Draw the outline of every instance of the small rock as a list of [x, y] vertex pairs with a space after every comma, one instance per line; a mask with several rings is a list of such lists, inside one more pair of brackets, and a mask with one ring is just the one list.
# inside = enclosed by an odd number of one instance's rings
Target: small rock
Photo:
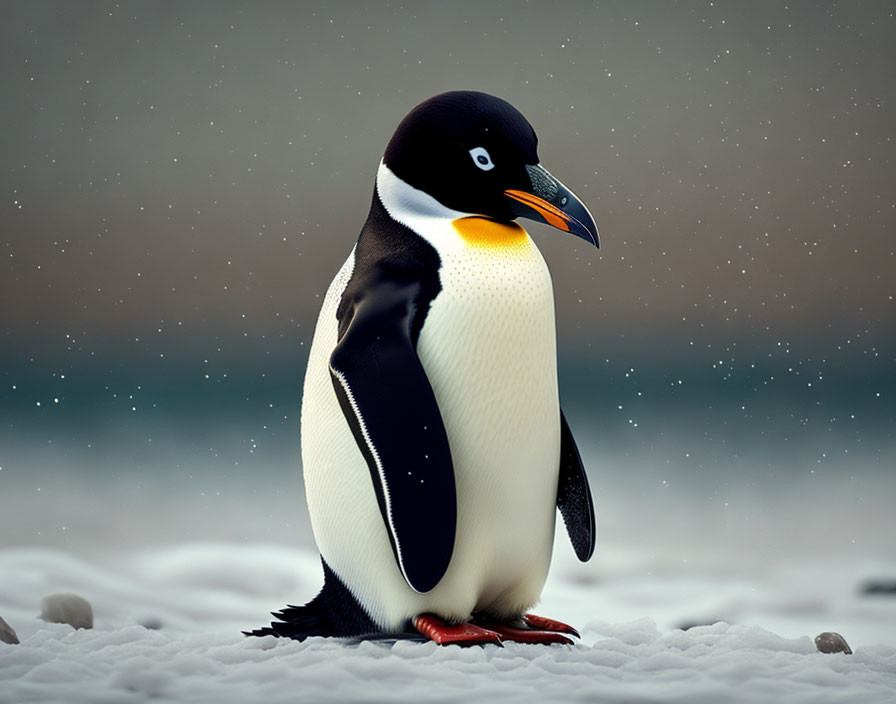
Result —
[[852, 651], [846, 641], [839, 633], [833, 632], [824, 632], [815, 637], [815, 643], [818, 651], [825, 653], [836, 653], [841, 652], [847, 654], [852, 654]]
[[149, 616], [138, 620], [139, 625], [140, 625], [147, 629], [152, 630], [160, 630], [163, 626], [162, 620], [160, 618], [153, 616]]
[[77, 629], [82, 628], [89, 629], [93, 627], [93, 614], [91, 604], [83, 597], [73, 594], [59, 593], [44, 597], [41, 601], [41, 613], [40, 618], [47, 622], [60, 623], [66, 623]]
[[10, 644], [19, 644], [20, 642], [14, 629], [0, 616], [0, 641]]
[[861, 587], [861, 593], [865, 595], [883, 595], [896, 596], [896, 580], [870, 580]]
[[676, 628], [686, 631], [697, 627], [710, 626], [723, 621], [729, 623], [731, 622], [726, 619], [718, 618], [709, 618], [705, 619], [695, 619], [684, 621], [677, 625]]

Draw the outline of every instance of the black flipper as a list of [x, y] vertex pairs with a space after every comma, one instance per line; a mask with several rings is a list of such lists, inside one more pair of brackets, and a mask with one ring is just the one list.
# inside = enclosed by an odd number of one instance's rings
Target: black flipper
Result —
[[292, 638], [301, 641], [312, 636], [337, 637], [376, 634], [379, 630], [354, 597], [322, 558], [325, 579], [323, 588], [317, 596], [304, 606], [289, 605], [279, 612], [271, 613], [281, 621], [271, 622], [271, 626], [243, 633], [248, 636], [261, 636], [270, 635]]
[[367, 464], [396, 560], [409, 586], [423, 594], [436, 586], [447, 569], [454, 547], [457, 513], [454, 475], [450, 448], [435, 396], [416, 352], [416, 342], [430, 303], [439, 290], [437, 255], [430, 245], [387, 216], [375, 195], [372, 211], [358, 244], [355, 269], [338, 310], [340, 339], [330, 358], [330, 370], [337, 397]]
[[396, 559], [408, 584], [419, 593], [434, 589], [448, 567], [454, 545], [456, 522], [455, 483], [449, 445], [435, 397], [411, 340], [410, 331], [414, 300], [419, 288], [419, 282], [403, 281], [394, 275], [367, 289], [355, 306], [349, 326], [330, 358], [330, 370], [339, 401], [367, 463]]
[[596, 524], [593, 503], [585, 469], [575, 442], [567, 422], [561, 410], [561, 449], [557, 504], [575, 552], [578, 558], [584, 562], [590, 559], [594, 551], [596, 536]]

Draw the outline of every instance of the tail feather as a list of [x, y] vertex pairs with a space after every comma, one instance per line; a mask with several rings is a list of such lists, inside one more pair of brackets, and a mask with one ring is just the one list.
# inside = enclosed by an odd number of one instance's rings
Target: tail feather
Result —
[[242, 631], [243, 635], [248, 636], [256, 636], [260, 637], [263, 636], [272, 635], [276, 636], [278, 635], [272, 628], [268, 627], [264, 627], [250, 631]]
[[303, 606], [288, 605], [281, 610], [271, 614], [279, 621], [273, 621], [270, 626], [243, 632], [246, 636], [264, 636], [269, 635], [292, 638], [301, 641], [313, 636], [335, 637], [342, 636], [355, 636], [378, 633], [380, 630], [338, 577], [322, 558], [324, 574], [324, 586], [316, 597]]

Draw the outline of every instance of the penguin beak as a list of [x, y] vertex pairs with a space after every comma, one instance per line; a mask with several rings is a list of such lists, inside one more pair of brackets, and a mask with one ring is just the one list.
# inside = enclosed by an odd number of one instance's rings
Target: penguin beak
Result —
[[594, 219], [582, 201], [561, 182], [540, 165], [525, 165], [531, 184], [531, 190], [505, 190], [504, 194], [510, 201], [510, 208], [516, 217], [522, 217], [536, 220], [577, 236], [599, 248], [599, 233]]

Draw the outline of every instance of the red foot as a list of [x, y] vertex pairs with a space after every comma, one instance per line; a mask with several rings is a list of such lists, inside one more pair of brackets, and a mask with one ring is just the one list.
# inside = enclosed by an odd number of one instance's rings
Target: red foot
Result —
[[563, 633], [567, 633], [579, 638], [581, 637], [579, 632], [574, 628], [562, 622], [533, 614], [527, 614], [523, 617], [526, 623], [533, 628]]
[[568, 645], [572, 645], [573, 641], [560, 633], [547, 630], [539, 630], [527, 628], [519, 628], [504, 624], [496, 623], [495, 624], [489, 623], [489, 627], [499, 634], [502, 639], [518, 642], [527, 643], [537, 643], [544, 644], [559, 643]]
[[468, 623], [463, 623], [455, 625], [450, 625], [430, 614], [418, 616], [414, 622], [415, 628], [421, 633], [440, 645], [456, 644], [461, 645], [477, 645], [492, 644], [501, 645], [501, 636], [497, 632]]

